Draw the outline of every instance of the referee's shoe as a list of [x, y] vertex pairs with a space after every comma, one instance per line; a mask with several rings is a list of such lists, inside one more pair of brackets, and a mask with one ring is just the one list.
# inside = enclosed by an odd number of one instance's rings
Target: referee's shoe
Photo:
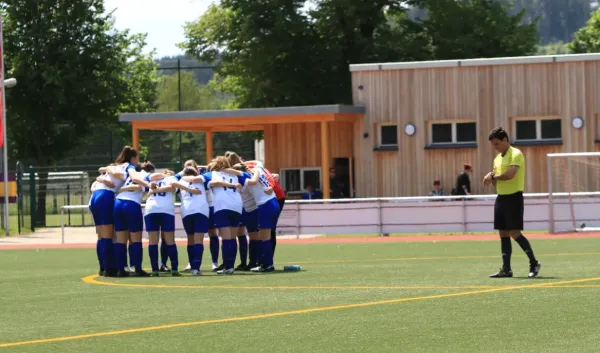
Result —
[[[501, 268], [497, 273], [490, 275], [490, 278], [509, 278], [513, 277], [513, 273], [512, 270], [508, 269]], [[534, 278], [538, 275], [541, 268], [541, 264], [542, 263], [538, 262], [534, 264], [530, 264], [530, 267], [528, 277], [530, 278]]]

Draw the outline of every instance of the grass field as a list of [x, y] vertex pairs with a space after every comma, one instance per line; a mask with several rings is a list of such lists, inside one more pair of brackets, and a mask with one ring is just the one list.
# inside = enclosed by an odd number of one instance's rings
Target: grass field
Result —
[[[283, 244], [277, 247], [277, 266], [287, 263], [301, 264], [305, 270], [296, 273], [248, 274], [220, 277], [210, 274], [204, 277], [107, 279], [91, 277], [97, 270], [94, 249], [18, 250], [0, 252], [0, 351], [13, 352], [306, 352], [511, 352], [597, 352], [600, 335], [600, 301], [600, 239], [534, 240], [532, 244], [543, 266], [540, 279], [527, 279], [528, 265], [518, 246], [513, 243], [513, 269], [517, 278], [493, 280], [486, 277], [500, 266], [499, 245], [495, 242], [455, 242], [351, 244]], [[180, 262], [186, 262], [185, 248], [180, 248]]]

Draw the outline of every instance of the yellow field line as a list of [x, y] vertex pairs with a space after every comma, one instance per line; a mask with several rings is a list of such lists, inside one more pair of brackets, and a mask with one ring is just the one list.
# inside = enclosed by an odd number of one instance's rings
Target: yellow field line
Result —
[[496, 288], [499, 286], [249, 286], [227, 285], [177, 285], [147, 284], [121, 283], [98, 281], [98, 275], [90, 275], [81, 279], [84, 283], [108, 286], [143, 288], [184, 289], [288, 289], [366, 289], [364, 290], [371, 289], [473, 289]]
[[[430, 260], [459, 259], [479, 259], [498, 258], [499, 256], [495, 255], [479, 256], [475, 255], [473, 256], [446, 256], [424, 257], [387, 258], [352, 260], [334, 260], [312, 261], [286, 262], [279, 263], [283, 265], [290, 264], [296, 264], [301, 265], [306, 264], [349, 263], [372, 262], [399, 261], [407, 261]], [[544, 254], [538, 255], [538, 257], [553, 257], [572, 256], [595, 255], [600, 255], [600, 252], [584, 252], [580, 253], [566, 253]]]
[[545, 288], [600, 288], [600, 285], [549, 285]]
[[399, 303], [417, 301], [437, 299], [473, 295], [496, 292], [541, 287], [551, 284], [559, 285], [566, 284], [587, 282], [600, 280], [600, 277], [548, 283], [546, 283], [518, 286], [512, 286], [464, 292], [414, 297], [350, 304], [332, 306], [273, 313], [202, 321], [179, 323], [122, 330], [70, 336], [6, 343], [0, 344], [0, 348], [10, 347], [26, 345], [57, 342], [118, 335], [184, 327], [233, 322], [261, 319], [303, 314], [344, 309], [357, 308]]

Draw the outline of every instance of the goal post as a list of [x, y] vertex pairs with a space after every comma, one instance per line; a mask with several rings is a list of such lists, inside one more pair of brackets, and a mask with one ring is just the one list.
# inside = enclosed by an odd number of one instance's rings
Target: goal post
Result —
[[548, 220], [550, 233], [569, 232], [600, 231], [600, 152], [582, 152], [578, 153], [553, 153], [547, 154], [547, 161], [548, 175], [547, 179], [548, 201]]

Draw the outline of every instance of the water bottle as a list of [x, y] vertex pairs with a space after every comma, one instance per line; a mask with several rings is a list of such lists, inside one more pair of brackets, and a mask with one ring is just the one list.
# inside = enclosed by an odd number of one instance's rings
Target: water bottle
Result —
[[300, 271], [302, 270], [301, 266], [297, 265], [285, 265], [284, 267], [284, 271], [289, 271], [291, 272]]

